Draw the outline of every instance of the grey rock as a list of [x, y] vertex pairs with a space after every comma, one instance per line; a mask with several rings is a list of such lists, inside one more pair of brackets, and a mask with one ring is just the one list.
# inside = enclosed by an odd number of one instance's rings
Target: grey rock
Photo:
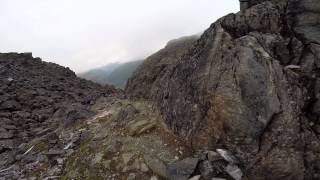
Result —
[[129, 135], [133, 136], [135, 135], [139, 135], [155, 127], [156, 123], [149, 120], [141, 120], [137, 119], [139, 120], [134, 120], [128, 123], [127, 127], [126, 128], [128, 129]]
[[202, 175], [198, 175], [196, 176], [195, 176], [189, 179], [190, 180], [200, 180], [201, 176]]
[[122, 158], [124, 165], [127, 165], [130, 160], [132, 160], [132, 159], [135, 154], [133, 153], [124, 153], [123, 155], [122, 153]]
[[54, 149], [50, 150], [49, 151], [44, 153], [45, 155], [50, 156], [55, 156], [64, 154], [66, 152], [64, 150]]
[[136, 179], [136, 175], [134, 173], [130, 173], [127, 178], [127, 180], [135, 180]]
[[8, 131], [4, 129], [2, 130], [0, 130], [0, 139], [10, 139], [14, 137], [14, 135], [12, 131]]
[[126, 105], [123, 109], [122, 107], [117, 116], [118, 121], [123, 122], [127, 122], [132, 120], [139, 111], [131, 104]]
[[6, 101], [1, 104], [0, 107], [1, 110], [17, 110], [21, 109], [21, 106], [17, 101], [13, 100], [8, 100], [10, 101]]
[[152, 180], [157, 180], [159, 179], [155, 176], [153, 176], [149, 179]]
[[194, 172], [195, 171], [198, 164], [199, 160], [198, 158], [187, 158], [180, 161], [177, 161], [168, 165], [168, 175], [169, 179], [176, 180], [188, 180]]
[[239, 162], [235, 156], [230, 152], [228, 150], [222, 149], [218, 149], [216, 150], [220, 155], [221, 156], [225, 159], [225, 160], [231, 164], [238, 164]]
[[222, 160], [210, 161], [206, 160], [199, 163], [199, 167], [198, 168], [200, 172], [202, 177], [206, 180], [210, 180], [215, 177], [218, 177], [218, 175], [224, 174], [226, 166], [227, 168], [228, 163], [226, 161]]
[[210, 180], [214, 177], [218, 175], [218, 174], [222, 172], [223, 171], [221, 171], [214, 169], [214, 168], [211, 162], [209, 161], [205, 161], [201, 162], [199, 166], [199, 170], [201, 174], [202, 177], [206, 180]]
[[33, 58], [31, 53], [0, 53], [0, 142], [1, 146], [0, 169], [8, 162], [14, 162], [17, 168], [8, 172], [10, 178], [5, 177], [5, 179], [26, 179], [26, 173], [35, 167], [37, 161], [43, 161], [43, 156], [40, 152], [44, 149], [35, 146], [33, 150], [24, 155], [28, 148], [19, 148], [19, 144], [26, 144], [30, 145], [30, 140], [41, 137], [45, 139], [45, 147], [56, 149], [62, 148], [58, 136], [51, 133], [59, 127], [67, 124], [71, 124], [93, 115], [93, 113], [90, 109], [93, 103], [97, 101], [100, 97], [105, 97], [118, 92], [113, 86], [102, 86], [95, 83], [78, 78], [71, 70], [53, 63], [48, 63], [43, 61], [39, 58]]
[[222, 160], [223, 158], [220, 154], [214, 151], [208, 151], [207, 153], [207, 157], [209, 161], [213, 161]]
[[165, 48], [159, 51], [145, 60], [145, 62], [137, 69], [133, 75], [128, 81], [125, 90], [131, 98], [144, 98], [146, 97], [151, 98], [152, 94], [151, 92], [155, 92], [161, 90], [162, 83], [167, 83], [164, 76], [167, 70], [172, 68], [174, 64], [178, 61], [180, 55], [184, 54], [200, 36], [195, 35], [195, 36], [184, 37], [168, 42]]
[[[178, 54], [172, 53], [158, 57], [161, 52], [149, 57], [129, 81], [125, 91], [133, 98], [144, 98], [154, 100], [159, 108], [167, 126], [176, 134], [187, 141], [192, 143], [194, 149], [209, 149], [222, 147], [231, 151], [236, 156], [247, 171], [248, 179], [295, 179], [316, 178], [313, 173], [316, 169], [312, 160], [305, 157], [307, 153], [319, 158], [318, 150], [307, 141], [319, 135], [314, 129], [307, 128], [311, 125], [319, 125], [318, 107], [317, 102], [320, 98], [319, 87], [315, 85], [318, 80], [319, 50], [318, 45], [320, 41], [319, 18], [320, 6], [317, 0], [287, 0], [255, 1], [249, 1], [248, 8], [235, 14], [230, 14], [220, 19], [209, 27], [199, 39], [186, 48], [182, 48], [175, 51], [184, 53]], [[175, 55], [175, 60], [165, 63], [169, 59]], [[319, 140], [315, 139], [313, 144], [320, 144]]]
[[243, 174], [241, 170], [235, 165], [229, 165], [226, 167], [226, 171], [232, 178], [233, 176], [233, 179], [237, 180], [241, 180], [243, 176]]
[[164, 178], [168, 178], [167, 166], [159, 159], [155, 157], [152, 157], [148, 155], [143, 155], [144, 160], [147, 166], [156, 174]]

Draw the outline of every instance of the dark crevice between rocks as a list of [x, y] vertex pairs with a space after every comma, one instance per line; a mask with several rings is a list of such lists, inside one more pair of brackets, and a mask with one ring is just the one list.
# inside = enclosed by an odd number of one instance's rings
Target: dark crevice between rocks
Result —
[[270, 119], [268, 123], [264, 129], [262, 131], [259, 137], [259, 142], [257, 155], [258, 154], [260, 153], [262, 149], [264, 136], [265, 136], [267, 132], [271, 131], [271, 126], [273, 123], [277, 118], [277, 117], [283, 113], [282, 109], [280, 112], [276, 113], [273, 114]]

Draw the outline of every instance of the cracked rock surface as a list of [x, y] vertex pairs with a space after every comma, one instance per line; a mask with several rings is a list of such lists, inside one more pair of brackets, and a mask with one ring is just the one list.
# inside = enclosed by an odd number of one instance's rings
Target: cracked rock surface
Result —
[[[288, 0], [286, 1], [258, 1], [251, 7], [236, 14], [230, 14], [218, 20], [207, 29], [200, 38], [190, 46], [179, 49], [186, 51], [181, 55], [177, 56], [174, 62], [167, 68], [162, 69], [161, 76], [156, 77], [145, 86], [139, 86], [142, 77], [151, 65], [146, 63], [136, 72], [127, 85], [126, 91], [133, 98], [141, 98], [140, 92], [146, 92], [142, 97], [154, 100], [159, 107], [167, 125], [178, 135], [182, 137], [196, 149], [209, 149], [224, 148], [233, 152], [241, 162], [245, 176], [249, 179], [320, 179], [320, 163], [319, 100], [320, 96], [319, 85], [320, 80], [319, 73], [320, 52], [319, 39], [320, 31], [319, 27], [320, 3], [316, 0]], [[155, 68], [165, 57], [153, 64]]]

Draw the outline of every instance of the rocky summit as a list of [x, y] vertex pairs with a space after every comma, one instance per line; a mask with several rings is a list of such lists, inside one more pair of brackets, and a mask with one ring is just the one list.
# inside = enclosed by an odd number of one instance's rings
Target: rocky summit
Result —
[[170, 41], [164, 48], [147, 58], [128, 81], [125, 92], [108, 85], [104, 86], [79, 78], [70, 69], [35, 58], [29, 53], [4, 53], [0, 55], [0, 180], [23, 179], [63, 179], [152, 180], [270, 180], [280, 179], [287, 180], [320, 180], [320, 18], [320, 4], [318, 0], [240, 0], [241, 11], [235, 14], [229, 14], [216, 21], [200, 36], [189, 36]]

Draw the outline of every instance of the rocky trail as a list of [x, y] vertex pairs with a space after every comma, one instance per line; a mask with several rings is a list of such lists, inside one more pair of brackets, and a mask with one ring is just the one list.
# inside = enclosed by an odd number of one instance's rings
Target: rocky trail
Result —
[[[200, 173], [207, 177], [218, 176], [232, 179], [224, 169], [230, 163], [221, 154], [211, 151], [195, 151], [190, 144], [180, 137], [172, 133], [165, 123], [157, 107], [153, 102], [144, 99], [136, 100], [127, 99], [122, 91], [109, 86], [103, 86], [77, 78], [73, 72], [57, 65], [44, 62], [28, 53], [21, 54], [13, 53], [0, 54], [1, 75], [0, 118], [2, 124], [0, 128], [1, 135], [0, 140], [0, 179], [24, 179], [28, 180], [39, 179], [107, 179], [120, 180], [148, 179], [152, 180], [171, 179], [187, 179], [193, 175], [195, 180], [200, 178]], [[208, 165], [210, 157], [212, 162], [216, 161], [219, 168], [215, 169]], [[232, 162], [231, 170], [238, 171], [238, 166]]]

